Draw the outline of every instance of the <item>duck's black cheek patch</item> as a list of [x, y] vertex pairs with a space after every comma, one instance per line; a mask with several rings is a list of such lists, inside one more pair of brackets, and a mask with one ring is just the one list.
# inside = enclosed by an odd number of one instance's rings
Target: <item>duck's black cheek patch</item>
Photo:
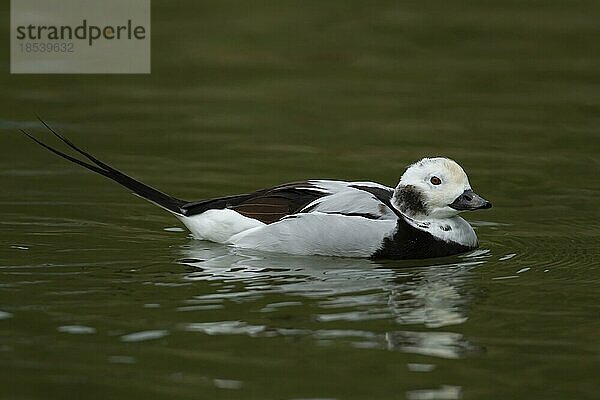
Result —
[[400, 210], [405, 213], [414, 214], [427, 214], [428, 212], [427, 208], [424, 201], [424, 195], [419, 189], [412, 185], [406, 185], [397, 187], [395, 196], [398, 200], [398, 205]]
[[444, 231], [450, 231], [453, 229], [448, 225], [443, 225], [439, 227], [441, 228], [440, 229]]

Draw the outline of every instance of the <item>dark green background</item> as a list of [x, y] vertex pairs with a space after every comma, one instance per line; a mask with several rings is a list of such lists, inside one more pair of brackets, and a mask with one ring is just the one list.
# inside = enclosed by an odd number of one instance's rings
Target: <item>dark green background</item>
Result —
[[[367, 399], [596, 399], [600, 388], [597, 380], [600, 363], [599, 251], [600, 1], [368, 1], [154, 1], [152, 12], [152, 75], [9, 75], [9, 4], [2, 5], [0, 90], [0, 311], [0, 394], [1, 399], [175, 399]], [[468, 215], [480, 238], [481, 252], [449, 259], [379, 264], [358, 260], [233, 253], [221, 247], [191, 240], [187, 233], [162, 230], [179, 224], [173, 217], [104, 180], [42, 151], [15, 131], [25, 126], [51, 141], [35, 120], [34, 111], [41, 114], [75, 142], [132, 175], [179, 197], [193, 199], [243, 192], [288, 181], [310, 178], [373, 180], [394, 186], [406, 165], [426, 155], [443, 155], [457, 159], [469, 174], [473, 188], [495, 204], [491, 210]], [[158, 331], [159, 338], [127, 343], [127, 333]], [[90, 334], [64, 333], [72, 325], [93, 328]], [[214, 323], [220, 328], [209, 335], [205, 323]], [[189, 258], [211, 261], [184, 264]]]

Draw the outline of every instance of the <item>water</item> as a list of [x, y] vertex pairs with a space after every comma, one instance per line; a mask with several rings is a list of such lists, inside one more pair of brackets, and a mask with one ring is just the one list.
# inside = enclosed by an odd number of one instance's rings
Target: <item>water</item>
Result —
[[[600, 52], [597, 2], [422, 2], [416, 3], [292, 2], [284, 4], [180, 1], [153, 5], [153, 73], [149, 76], [9, 76], [6, 62], [1, 75], [0, 160], [0, 397], [8, 399], [120, 398], [245, 399], [531, 399], [598, 398], [597, 370], [600, 366], [599, 249]], [[463, 164], [476, 191], [494, 203], [493, 209], [467, 215], [480, 237], [481, 249], [461, 256], [432, 260], [389, 262], [235, 252], [218, 245], [192, 240], [174, 218], [113, 184], [42, 151], [14, 132], [19, 126], [39, 131], [33, 112], [40, 113], [77, 143], [141, 180], [186, 200], [243, 192], [288, 181], [310, 178], [374, 180], [393, 186], [407, 164], [425, 155], [447, 155]]]

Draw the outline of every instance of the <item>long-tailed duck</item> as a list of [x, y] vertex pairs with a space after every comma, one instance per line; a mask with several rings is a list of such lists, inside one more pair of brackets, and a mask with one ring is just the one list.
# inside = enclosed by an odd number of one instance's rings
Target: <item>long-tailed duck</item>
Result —
[[395, 188], [371, 182], [352, 182], [332, 180], [311, 180], [285, 184], [251, 193], [190, 202], [167, 195], [124, 174], [84, 151], [41, 121], [53, 134], [89, 161], [83, 161], [47, 145], [24, 130], [20, 131], [46, 149], [68, 160], [113, 180], [175, 215], [192, 233], [195, 238], [231, 245], [236, 247], [301, 255], [316, 255], [371, 258], [412, 259], [447, 256], [475, 249], [479, 244], [472, 227], [458, 215], [461, 211], [491, 208], [491, 203], [474, 193], [465, 172], [455, 161], [444, 157], [425, 158], [409, 166]]

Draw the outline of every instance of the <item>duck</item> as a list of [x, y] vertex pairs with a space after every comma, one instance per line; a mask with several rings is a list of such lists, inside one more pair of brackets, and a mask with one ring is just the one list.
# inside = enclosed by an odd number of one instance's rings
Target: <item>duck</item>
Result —
[[167, 211], [180, 220], [196, 239], [219, 243], [237, 248], [304, 256], [312, 255], [377, 259], [419, 259], [450, 256], [471, 251], [478, 247], [478, 239], [472, 226], [458, 214], [463, 212], [492, 208], [492, 203], [474, 192], [463, 168], [454, 160], [444, 157], [427, 157], [408, 165], [395, 188], [373, 182], [318, 179], [287, 183], [249, 193], [192, 201], [183, 200], [164, 193], [131, 177], [107, 164], [76, 145], [41, 119], [45, 127], [76, 154], [72, 155], [49, 145], [22, 128], [22, 133], [45, 149], [71, 162], [112, 180]]

